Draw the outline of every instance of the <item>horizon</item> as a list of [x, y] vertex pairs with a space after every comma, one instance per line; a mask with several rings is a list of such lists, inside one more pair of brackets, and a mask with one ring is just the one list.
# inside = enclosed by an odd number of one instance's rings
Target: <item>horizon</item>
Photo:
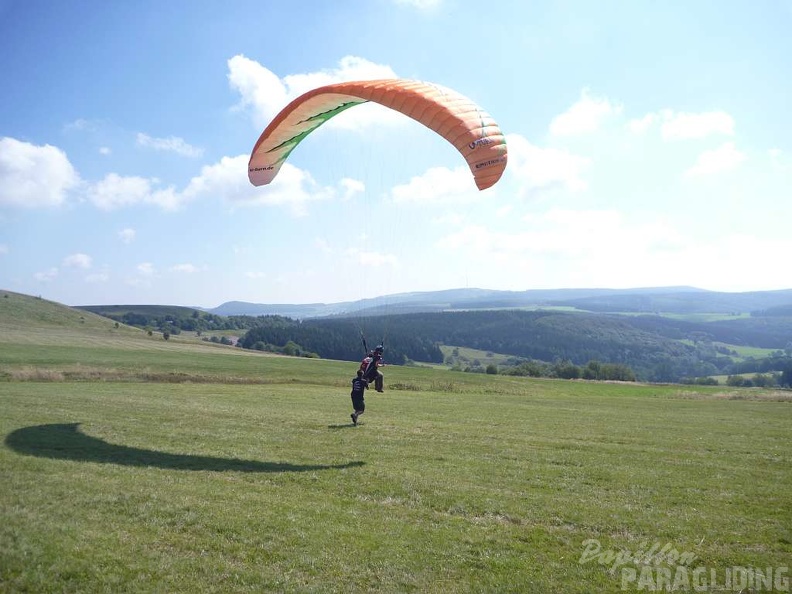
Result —
[[662, 292], [698, 292], [734, 295], [752, 293], [775, 293], [792, 291], [792, 287], [767, 290], [733, 291], [720, 291], [692, 286], [648, 286], [646, 287], [614, 288], [610, 287], [562, 287], [551, 289], [502, 290], [477, 287], [460, 287], [430, 291], [411, 291], [367, 297], [355, 300], [331, 302], [314, 301], [306, 302], [262, 302], [231, 299], [213, 306], [166, 302], [156, 303], [152, 302], [140, 303], [127, 302], [105, 303], [89, 303], [69, 304], [60, 302], [43, 295], [27, 294], [0, 288], [0, 291], [13, 292], [31, 297], [44, 299], [71, 307], [138, 306], [185, 307], [210, 312], [232, 303], [238, 303], [247, 305], [262, 306], [329, 306], [396, 298], [405, 296], [464, 291], [479, 291], [499, 293], [565, 292], [570, 291], [611, 291], [623, 294], [630, 294], [634, 292], [649, 293], [653, 291]]
[[[491, 3], [485, 11], [493, 30], [481, 30], [482, 11], [458, 0], [344, 0], [331, 4], [242, 0], [229, 6], [144, 0], [129, 4], [87, 0], [78, 4], [0, 1], [0, 68], [4, 74], [3, 108], [0, 112], [0, 287], [69, 304], [166, 303], [341, 303], [391, 295], [475, 286], [504, 291], [689, 286], [730, 293], [783, 290], [789, 282], [777, 263], [791, 251], [792, 113], [789, 109], [792, 5], [788, 3], [724, 4], [717, 1], [595, 4], [583, 0]], [[329, 83], [378, 78], [404, 78], [432, 82], [468, 97], [494, 118], [507, 138], [508, 164], [501, 180], [479, 192], [462, 157], [449, 143], [411, 119], [373, 103], [354, 107], [327, 121], [294, 149], [271, 185], [253, 187], [246, 166], [259, 135], [280, 110], [299, 95]]]

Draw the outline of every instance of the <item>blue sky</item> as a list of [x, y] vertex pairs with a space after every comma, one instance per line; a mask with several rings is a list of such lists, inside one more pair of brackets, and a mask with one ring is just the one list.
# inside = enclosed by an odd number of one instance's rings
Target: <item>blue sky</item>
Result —
[[[400, 292], [472, 287], [517, 290], [541, 288], [691, 286], [726, 291], [792, 288], [788, 264], [792, 248], [792, 3], [788, 0], [732, 1], [507, 1], [482, 3], [465, 0], [208, 1], [0, 0], [0, 288], [41, 296], [71, 305], [154, 303], [213, 307], [230, 300], [276, 303], [337, 302]], [[470, 97], [494, 117], [508, 138], [509, 164], [499, 184], [479, 193], [458, 152], [425, 128], [378, 105], [352, 108], [313, 133], [293, 152], [276, 185], [251, 187], [245, 167], [254, 143], [271, 118], [297, 95], [330, 82], [387, 77], [411, 78], [438, 83]]]

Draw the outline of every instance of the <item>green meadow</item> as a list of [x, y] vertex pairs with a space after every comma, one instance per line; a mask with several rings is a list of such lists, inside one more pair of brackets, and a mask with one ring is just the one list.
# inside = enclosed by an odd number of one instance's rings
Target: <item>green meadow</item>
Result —
[[789, 591], [792, 547], [792, 392], [756, 389], [544, 380], [410, 367], [385, 367], [386, 393], [366, 395], [367, 411], [356, 428], [350, 421], [349, 385], [356, 363], [282, 357], [173, 337], [168, 340], [36, 298], [0, 293], [0, 592], [487, 592], [584, 593], [684, 589], [687, 575], [689, 591]]

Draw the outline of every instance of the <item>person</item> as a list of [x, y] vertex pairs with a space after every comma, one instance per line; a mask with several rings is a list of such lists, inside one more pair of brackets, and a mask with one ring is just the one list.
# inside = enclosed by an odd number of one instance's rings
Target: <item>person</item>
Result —
[[359, 369], [357, 372], [357, 376], [352, 380], [352, 385], [351, 398], [354, 411], [350, 416], [354, 425], [357, 425], [358, 417], [363, 414], [365, 410], [365, 403], [364, 396], [365, 390], [368, 386], [368, 383], [364, 377], [363, 371]]
[[374, 350], [370, 351], [361, 363], [360, 371], [363, 371], [363, 376], [369, 384], [374, 381], [376, 391], [382, 393], [383, 391], [384, 377], [378, 368], [383, 365], [383, 357], [384, 347], [379, 344]]

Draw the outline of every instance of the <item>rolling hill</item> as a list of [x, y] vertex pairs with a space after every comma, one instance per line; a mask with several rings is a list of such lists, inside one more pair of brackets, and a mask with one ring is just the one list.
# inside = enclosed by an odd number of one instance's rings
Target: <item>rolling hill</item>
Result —
[[624, 312], [677, 314], [716, 313], [730, 315], [783, 307], [792, 307], [792, 290], [734, 293], [717, 292], [688, 287], [668, 287], [663, 288], [611, 289], [574, 289], [507, 291], [479, 289], [456, 289], [441, 291], [404, 293], [350, 302], [298, 304], [267, 304], [233, 301], [205, 310], [218, 315], [280, 315], [301, 319], [349, 314], [411, 313], [484, 309], [547, 308], [572, 308], [584, 311], [618, 313]]
[[[517, 299], [517, 294], [467, 289], [434, 293], [417, 293], [389, 297], [396, 305], [386, 309], [389, 315], [375, 315], [385, 298], [368, 300], [356, 316], [256, 317], [227, 317], [194, 308], [151, 305], [88, 306], [75, 309], [28, 297], [29, 313], [0, 314], [2, 327], [15, 327], [20, 334], [27, 318], [33, 326], [65, 324], [65, 320], [77, 320], [82, 327], [103, 326], [99, 333], [140, 332], [100, 316], [112, 316], [117, 321], [142, 320], [147, 328], [153, 319], [190, 330], [190, 324], [202, 324], [204, 328], [218, 329], [229, 323], [240, 329], [242, 347], [273, 351], [292, 343], [288, 352], [341, 360], [359, 360], [361, 320], [365, 322], [367, 334], [372, 341], [386, 336], [389, 363], [425, 362], [434, 364], [449, 363], [439, 346], [462, 347], [500, 354], [515, 365], [524, 360], [565, 361], [582, 366], [594, 361], [629, 366], [641, 381], [679, 381], [684, 378], [785, 369], [792, 347], [792, 316], [781, 315], [788, 310], [781, 304], [790, 291], [730, 295], [675, 288], [666, 290], [648, 289], [635, 292], [574, 290], [533, 293], [534, 307], [506, 307], [506, 303], [526, 303]], [[662, 304], [678, 313], [665, 315], [649, 314], [634, 310], [647, 303]], [[723, 312], [734, 307], [757, 308], [753, 315]], [[582, 309], [628, 308], [628, 315]], [[701, 310], [717, 309], [711, 320], [701, 316]], [[754, 364], [740, 353], [753, 347]], [[431, 311], [404, 312], [424, 308]], [[452, 306], [441, 311], [443, 304]]]

